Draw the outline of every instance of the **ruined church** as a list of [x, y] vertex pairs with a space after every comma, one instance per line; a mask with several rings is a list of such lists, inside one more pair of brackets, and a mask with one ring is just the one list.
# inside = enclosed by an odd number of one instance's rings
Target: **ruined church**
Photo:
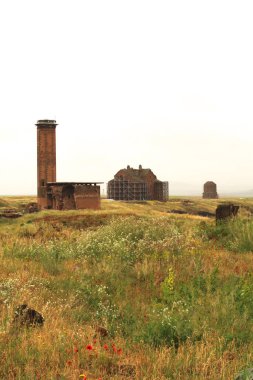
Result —
[[144, 201], [149, 200], [168, 201], [168, 182], [166, 181], [163, 182], [157, 179], [156, 175], [155, 175], [150, 168], [144, 169], [140, 164], [138, 169], [131, 168], [128, 164], [127, 168], [122, 169], [117, 172], [112, 180], [108, 182], [107, 192], [108, 198], [116, 200], [131, 201]]

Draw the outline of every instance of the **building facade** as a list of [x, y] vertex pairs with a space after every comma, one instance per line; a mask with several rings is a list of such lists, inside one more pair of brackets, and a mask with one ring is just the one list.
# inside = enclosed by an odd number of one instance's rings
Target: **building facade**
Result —
[[151, 169], [143, 169], [140, 164], [138, 169], [134, 169], [129, 166], [125, 169], [121, 169], [115, 174], [114, 179], [108, 182], [107, 190], [107, 194], [108, 198], [116, 200], [133, 201], [155, 200], [162, 201], [168, 201], [168, 182], [163, 182], [158, 180], [156, 176]]

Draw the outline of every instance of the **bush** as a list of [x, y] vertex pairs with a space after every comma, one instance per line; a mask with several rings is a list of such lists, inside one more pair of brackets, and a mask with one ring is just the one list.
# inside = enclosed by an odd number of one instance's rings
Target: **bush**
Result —
[[153, 313], [150, 315], [150, 319], [147, 324], [146, 324], [140, 337], [140, 340], [153, 346], [158, 347], [163, 345], [170, 346], [179, 347], [180, 343], [184, 342], [192, 336], [193, 332], [190, 321], [187, 317], [188, 312], [187, 308], [183, 310], [182, 314], [173, 315], [173, 310], [171, 310], [167, 307], [157, 306], [153, 309]]
[[201, 223], [199, 227], [199, 233], [202, 238], [207, 241], [214, 240], [218, 245], [226, 249], [236, 252], [253, 252], [253, 220], [236, 218], [217, 224], [219, 225], [210, 224], [204, 223], [206, 224]]

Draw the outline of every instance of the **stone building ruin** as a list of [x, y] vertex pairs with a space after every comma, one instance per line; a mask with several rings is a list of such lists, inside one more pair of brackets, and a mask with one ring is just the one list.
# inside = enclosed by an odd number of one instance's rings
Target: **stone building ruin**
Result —
[[39, 209], [46, 209], [68, 210], [77, 209], [100, 209], [100, 186], [101, 182], [56, 182], [56, 127], [57, 125], [55, 120], [38, 120], [37, 125], [37, 198]]
[[217, 188], [217, 186], [214, 182], [210, 181], [209, 181], [204, 184], [203, 200], [204, 199], [217, 199], [218, 197]]
[[116, 200], [131, 201], [142, 201], [149, 200], [168, 201], [168, 182], [163, 182], [157, 179], [157, 178], [151, 169], [143, 169], [140, 164], [138, 169], [134, 169], [129, 166], [128, 165], [126, 169], [122, 169], [117, 172], [112, 180], [108, 182], [107, 190], [107, 194], [108, 198]]

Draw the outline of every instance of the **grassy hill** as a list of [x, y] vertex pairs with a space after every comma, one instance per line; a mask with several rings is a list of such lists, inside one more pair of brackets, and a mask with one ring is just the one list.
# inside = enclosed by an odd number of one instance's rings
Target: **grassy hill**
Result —
[[[208, 218], [198, 215], [199, 211], [214, 213], [217, 204], [228, 200], [204, 200], [195, 197], [187, 198], [175, 197], [166, 203], [154, 202], [128, 203], [103, 200], [101, 211], [45, 211], [35, 214], [28, 214], [16, 220], [0, 219], [0, 349], [1, 355], [0, 378], [7, 379], [86, 379], [163, 379], [225, 379], [233, 379], [240, 370], [253, 364], [253, 332], [252, 328], [253, 308], [253, 223], [251, 215], [253, 208], [253, 199], [229, 199], [241, 206], [240, 216], [235, 220], [217, 227], [213, 217]], [[27, 328], [13, 324], [14, 308], [25, 303], [40, 312], [45, 319], [44, 326]], [[1, 201], [8, 207], [21, 207], [33, 198], [2, 197]], [[187, 214], [177, 214], [180, 210]]]

